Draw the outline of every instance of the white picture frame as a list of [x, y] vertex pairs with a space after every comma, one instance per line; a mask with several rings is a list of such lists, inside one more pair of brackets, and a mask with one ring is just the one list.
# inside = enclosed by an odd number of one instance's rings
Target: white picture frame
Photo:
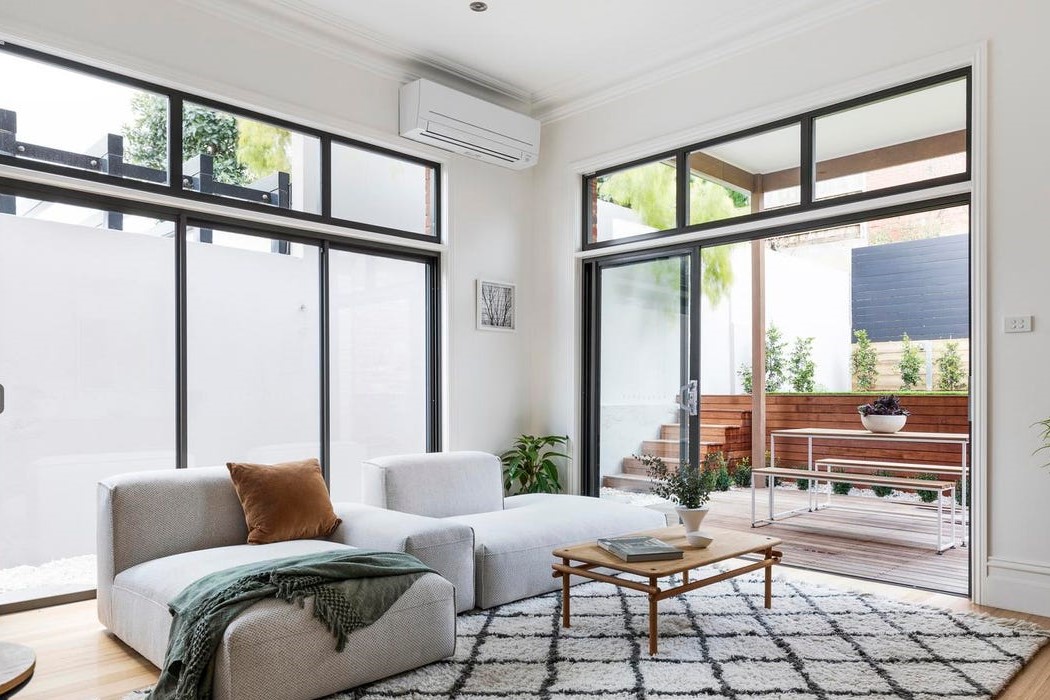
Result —
[[516, 284], [498, 281], [477, 279], [476, 284], [476, 322], [478, 330], [512, 332], [516, 330]]

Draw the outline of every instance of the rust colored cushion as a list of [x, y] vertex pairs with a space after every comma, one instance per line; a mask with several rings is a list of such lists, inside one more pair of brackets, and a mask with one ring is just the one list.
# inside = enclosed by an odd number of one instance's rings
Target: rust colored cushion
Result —
[[342, 521], [335, 515], [317, 458], [271, 465], [240, 463], [226, 463], [242, 506], [249, 531], [248, 544], [264, 544], [292, 540], [326, 537], [336, 529]]

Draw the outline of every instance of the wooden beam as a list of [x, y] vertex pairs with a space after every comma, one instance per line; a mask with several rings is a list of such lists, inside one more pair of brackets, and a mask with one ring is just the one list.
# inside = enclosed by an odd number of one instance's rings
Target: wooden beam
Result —
[[[818, 181], [832, 179], [930, 159], [958, 153], [966, 153], [966, 130], [960, 130], [822, 161], [816, 163], [816, 175]], [[763, 180], [767, 191], [777, 190], [799, 185], [799, 169], [796, 167], [765, 174]]]
[[688, 162], [690, 170], [706, 179], [711, 180], [735, 190], [751, 194], [754, 174], [732, 165], [701, 151], [689, 153]]

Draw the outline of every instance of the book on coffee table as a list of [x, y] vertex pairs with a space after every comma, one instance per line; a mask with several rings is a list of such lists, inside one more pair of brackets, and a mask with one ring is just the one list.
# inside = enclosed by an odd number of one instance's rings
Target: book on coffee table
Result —
[[624, 536], [626, 537], [602, 538], [597, 540], [597, 545], [604, 550], [627, 562], [638, 562], [660, 560], [680, 559], [685, 554], [682, 550], [654, 537], [642, 536]]

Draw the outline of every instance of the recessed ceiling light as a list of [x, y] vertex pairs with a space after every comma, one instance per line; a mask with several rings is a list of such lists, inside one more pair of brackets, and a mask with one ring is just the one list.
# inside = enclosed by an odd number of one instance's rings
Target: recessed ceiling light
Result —
[[474, 1], [476, 2], [471, 2], [469, 6], [472, 11], [478, 12], [482, 12], [487, 11], [488, 7], [487, 3], [479, 1]]

